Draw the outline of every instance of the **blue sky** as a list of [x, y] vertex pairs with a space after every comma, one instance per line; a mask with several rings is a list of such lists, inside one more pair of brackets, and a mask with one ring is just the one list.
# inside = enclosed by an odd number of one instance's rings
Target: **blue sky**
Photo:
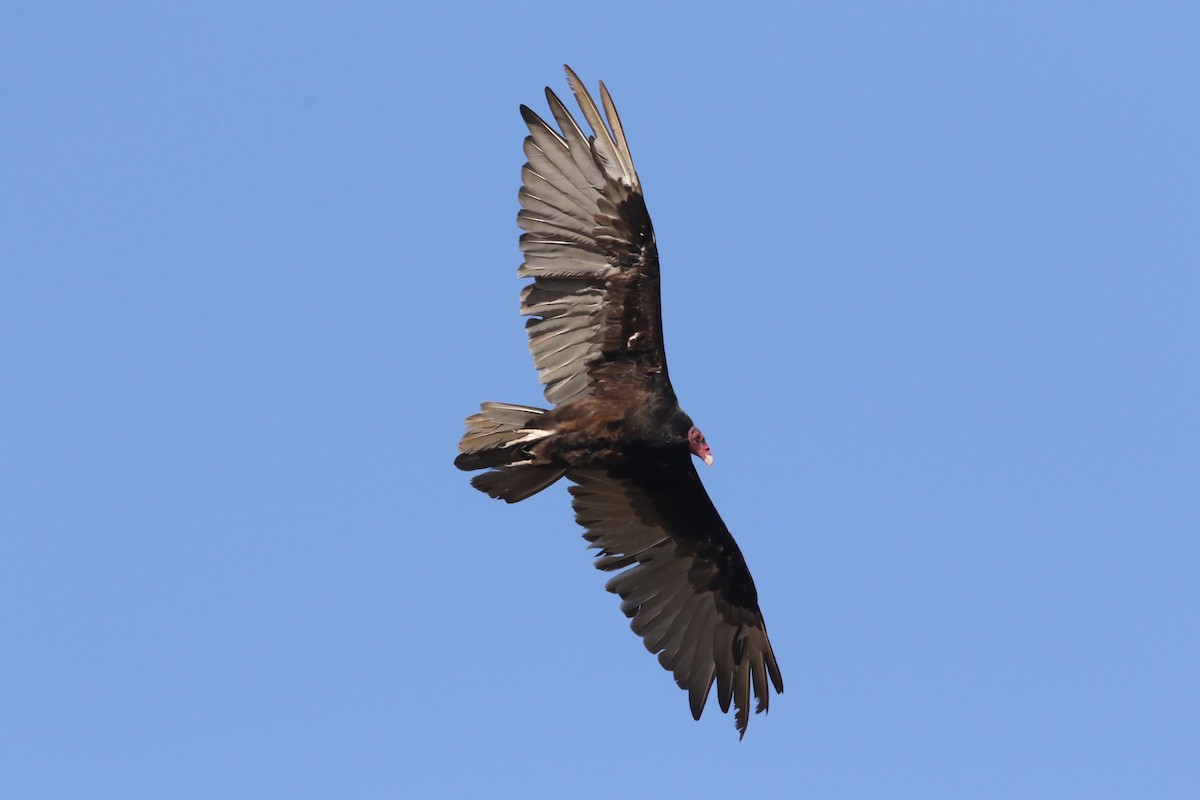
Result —
[[[0, 795], [16, 798], [795, 796], [828, 798], [1195, 797], [1200, 783], [1200, 237], [1200, 14], [1192, 4], [798, 4], [789, 9], [516, 2], [427, 6], [303, 4], [5, 4], [0, 17], [0, 619]], [[563, 62], [614, 91], [656, 225], [663, 266], [666, 337], [675, 388], [717, 455], [703, 479], [750, 563], [788, 690], [738, 743], [732, 720], [711, 709], [695, 724], [684, 696], [634, 637], [586, 552], [562, 486], [511, 508], [476, 493], [451, 465], [463, 418], [482, 400], [541, 401], [518, 310], [516, 199], [523, 133], [518, 103], [544, 110], [543, 85], [564, 91]]]

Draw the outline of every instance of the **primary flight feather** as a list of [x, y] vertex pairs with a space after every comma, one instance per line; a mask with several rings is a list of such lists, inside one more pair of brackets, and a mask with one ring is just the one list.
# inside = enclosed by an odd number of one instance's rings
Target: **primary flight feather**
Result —
[[607, 89], [600, 83], [602, 113], [570, 67], [566, 77], [592, 134], [587, 134], [550, 88], [545, 92], [557, 129], [524, 105], [519, 110], [528, 128], [518, 217], [524, 261], [517, 274], [534, 280], [520, 294], [530, 346], [550, 410], [488, 401], [468, 419], [455, 463], [461, 470], [488, 470], [472, 478], [472, 485], [493, 497], [517, 503], [566, 476], [577, 520], [597, 554], [596, 567], [614, 574], [605, 587], [620, 596], [632, 628], [689, 695], [692, 714], [698, 720], [714, 683], [722, 712], [734, 704], [736, 729], [744, 736], [753, 694], [758, 712], [768, 709], [770, 683], [779, 694], [784, 688], [758, 604], [755, 586], [737, 544], [717, 513], [691, 460], [693, 455], [711, 465], [713, 456], [704, 436], [680, 408], [668, 377], [661, 323], [659, 266], [655, 237], [621, 122]]

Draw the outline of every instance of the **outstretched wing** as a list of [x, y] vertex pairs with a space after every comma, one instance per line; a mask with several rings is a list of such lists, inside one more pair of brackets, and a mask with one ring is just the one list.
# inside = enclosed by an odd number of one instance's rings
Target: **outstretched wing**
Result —
[[570, 470], [566, 475], [578, 485], [570, 487], [577, 521], [586, 528], [585, 538], [599, 551], [595, 566], [604, 571], [622, 570], [607, 582], [606, 588], [622, 597], [621, 609], [631, 620], [631, 626], [689, 696], [692, 715], [699, 720], [714, 681], [721, 710], [727, 713], [732, 698], [737, 728], [743, 736], [748, 722], [751, 691], [757, 701], [756, 713], [768, 710], [768, 678], [778, 694], [783, 692], [782, 678], [768, 638], [752, 578], [736, 544], [705, 491], [687, 451], [635, 459], [606, 470]]
[[518, 222], [525, 231], [520, 240], [525, 259], [517, 274], [535, 279], [521, 295], [521, 314], [532, 317], [527, 324], [530, 345], [547, 400], [558, 405], [589, 394], [604, 395], [609, 387], [620, 386], [623, 393], [665, 391], [671, 397], [661, 330], [659, 265], [654, 233], [621, 123], [607, 89], [599, 85], [608, 125], [578, 77], [567, 67], [568, 81], [593, 134], [585, 134], [565, 106], [548, 87], [545, 91], [558, 131], [524, 105], [520, 110], [530, 132], [523, 145], [529, 162], [523, 167]]

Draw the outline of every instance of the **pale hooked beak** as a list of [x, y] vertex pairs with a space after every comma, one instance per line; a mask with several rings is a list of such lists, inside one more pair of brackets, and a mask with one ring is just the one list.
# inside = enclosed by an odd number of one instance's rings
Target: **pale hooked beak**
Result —
[[707, 443], [702, 433], [693, 425], [687, 435], [690, 452], [705, 462], [710, 467], [713, 463], [713, 459], [710, 448]]

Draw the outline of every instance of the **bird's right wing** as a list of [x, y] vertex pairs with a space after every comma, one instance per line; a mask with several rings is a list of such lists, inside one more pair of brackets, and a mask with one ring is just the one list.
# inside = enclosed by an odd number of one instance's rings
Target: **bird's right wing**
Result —
[[587, 136], [557, 96], [547, 87], [547, 101], [560, 130], [556, 130], [525, 105], [520, 110], [530, 132], [523, 145], [529, 162], [523, 167], [518, 222], [525, 231], [520, 242], [525, 259], [517, 274], [535, 279], [521, 294], [521, 313], [530, 316], [526, 332], [547, 400], [556, 404], [618, 388], [623, 394], [670, 391], [661, 326], [659, 265], [654, 233], [619, 117], [604, 84], [600, 88], [607, 124], [589, 93], [568, 66], [567, 79], [593, 133]]

